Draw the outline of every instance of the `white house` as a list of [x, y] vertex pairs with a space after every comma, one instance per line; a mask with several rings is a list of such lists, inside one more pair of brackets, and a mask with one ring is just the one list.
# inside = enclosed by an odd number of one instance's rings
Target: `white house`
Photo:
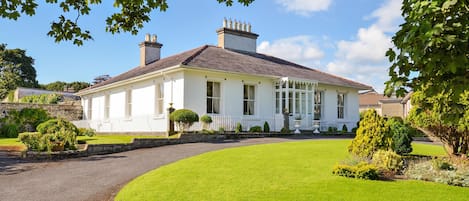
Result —
[[[256, 42], [258, 35], [251, 32], [250, 25], [225, 20], [222, 28], [218, 29], [218, 46], [206, 45], [165, 58], [160, 59], [161, 44], [157, 42], [156, 35], [146, 35], [145, 41], [140, 44], [140, 66], [77, 93], [81, 97], [84, 111], [84, 120], [75, 123], [80, 126], [93, 128], [100, 132], [167, 132], [169, 123], [167, 108], [172, 104], [175, 109], [185, 108], [195, 111], [200, 115], [209, 114], [213, 120], [211, 127], [216, 130], [221, 127], [227, 130], [233, 130], [237, 122], [242, 124], [244, 129], [257, 125], [262, 126], [265, 121], [269, 123], [271, 130], [279, 131], [283, 127], [284, 119], [281, 108], [286, 108], [290, 113], [290, 122], [297, 116], [302, 116], [302, 129], [312, 129], [314, 120], [320, 123], [321, 130], [326, 130], [329, 126], [341, 129], [344, 123], [351, 130], [359, 119], [358, 91], [372, 88], [369, 86], [274, 57], [256, 52]], [[191, 129], [200, 129], [200, 125], [196, 124]], [[289, 125], [293, 129], [293, 122]]]

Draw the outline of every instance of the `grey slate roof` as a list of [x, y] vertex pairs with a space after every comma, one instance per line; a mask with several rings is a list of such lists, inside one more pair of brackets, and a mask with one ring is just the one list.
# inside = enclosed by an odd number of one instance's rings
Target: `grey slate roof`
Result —
[[327, 84], [339, 86], [345, 86], [360, 89], [360, 90], [371, 89], [372, 87], [334, 75], [326, 73], [294, 63], [275, 57], [258, 53], [241, 51], [237, 50], [225, 49], [218, 47], [206, 45], [156, 61], [143, 67], [138, 67], [93, 86], [84, 90], [96, 88], [113, 83], [129, 79], [152, 72], [182, 64], [183, 65], [191, 67], [204, 68], [208, 70], [213, 70], [256, 75], [268, 76], [289, 77], [303, 79], [315, 80], [323, 84]]

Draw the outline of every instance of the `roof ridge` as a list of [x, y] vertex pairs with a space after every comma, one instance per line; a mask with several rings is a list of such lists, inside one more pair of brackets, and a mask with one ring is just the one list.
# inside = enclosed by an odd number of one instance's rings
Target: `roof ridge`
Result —
[[199, 48], [201, 49], [198, 50], [183, 61], [181, 63], [182, 65], [186, 65], [190, 62], [196, 57], [199, 55], [205, 50], [209, 47], [209, 45], [205, 45]]

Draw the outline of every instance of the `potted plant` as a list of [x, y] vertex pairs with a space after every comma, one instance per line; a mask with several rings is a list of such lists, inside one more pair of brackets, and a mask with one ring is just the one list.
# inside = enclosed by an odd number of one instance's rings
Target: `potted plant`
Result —
[[301, 115], [297, 115], [296, 117], [295, 115], [295, 126], [296, 130], [294, 132], [295, 134], [299, 134], [301, 133], [299, 129], [301, 126], [302, 117]]

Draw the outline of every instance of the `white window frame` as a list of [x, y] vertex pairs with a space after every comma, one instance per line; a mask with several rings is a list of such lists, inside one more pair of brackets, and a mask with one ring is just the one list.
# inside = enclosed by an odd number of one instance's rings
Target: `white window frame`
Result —
[[[206, 83], [206, 113], [209, 114], [221, 114], [221, 94], [222, 90], [221, 89], [222, 87], [221, 82], [217, 81], [207, 80]], [[212, 85], [212, 95], [210, 96], [208, 95], [208, 91], [209, 83], [213, 84]], [[215, 84], [218, 84], [218, 96], [214, 96]], [[213, 100], [218, 100], [218, 112], [214, 112], [215, 105], [215, 101]], [[210, 98], [211, 100], [211, 110], [208, 109], [210, 109], [208, 105], [209, 101]]]
[[132, 89], [127, 89], [125, 93], [125, 118], [130, 119], [132, 115]]
[[[323, 111], [324, 95], [324, 91], [315, 91], [313, 97], [314, 101], [313, 114], [313, 119], [316, 120], [322, 120], [323, 118]], [[319, 119], [316, 118], [316, 107], [319, 106]], [[316, 95], [319, 95], [319, 104], [316, 100]]]
[[[346, 93], [340, 92], [338, 92], [337, 95], [337, 119], [345, 119], [346, 113], [345, 115], [346, 107], [345, 109], [346, 101]], [[339, 98], [341, 97], [343, 98], [342, 103], [342, 105], [340, 105], [341, 100], [340, 102]]]
[[87, 111], [87, 118], [88, 120], [92, 120], [92, 115], [93, 111], [92, 113], [93, 108], [92, 110], [93, 100], [92, 102], [93, 97], [89, 97], [87, 101], [88, 101], [87, 108], [88, 106]]
[[110, 118], [110, 96], [107, 92], [104, 97], [104, 119], [106, 120]]
[[154, 96], [155, 102], [154, 110], [155, 115], [159, 116], [164, 114], [164, 83], [156, 83], [155, 86], [155, 98]]
[[[251, 84], [245, 83], [243, 86], [243, 115], [248, 116], [253, 116], [257, 115], [257, 110], [256, 112], [257, 107], [256, 105], [256, 101], [257, 93], [256, 95], [257, 90], [257, 86], [255, 84]], [[250, 114], [248, 110], [247, 111], [248, 107], [245, 107], [248, 103], [252, 103], [252, 109]], [[254, 91], [253, 96], [255, 97], [250, 97], [250, 93], [249, 89], [251, 89], [251, 86]], [[246, 86], [248, 90], [247, 95], [248, 96], [246, 99], [245, 95], [244, 97]]]

